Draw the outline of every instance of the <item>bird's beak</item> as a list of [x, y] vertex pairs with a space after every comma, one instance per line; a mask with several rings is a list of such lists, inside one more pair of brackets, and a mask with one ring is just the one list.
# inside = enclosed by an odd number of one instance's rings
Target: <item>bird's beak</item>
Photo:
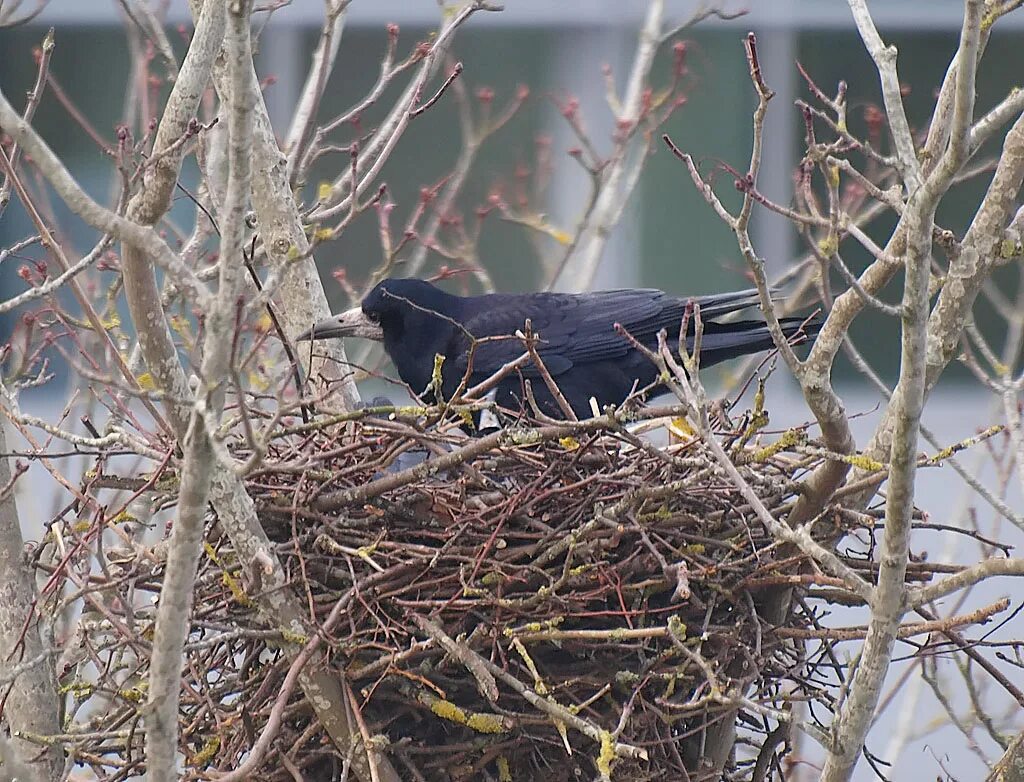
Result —
[[297, 336], [296, 342], [332, 338], [355, 337], [379, 341], [383, 341], [383, 332], [379, 324], [371, 321], [363, 312], [361, 308], [356, 307], [342, 313], [320, 321], [309, 330]]

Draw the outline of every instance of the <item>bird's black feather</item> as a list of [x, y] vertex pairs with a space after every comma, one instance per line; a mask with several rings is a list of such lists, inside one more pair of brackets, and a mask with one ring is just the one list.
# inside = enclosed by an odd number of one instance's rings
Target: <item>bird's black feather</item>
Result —
[[[590, 417], [592, 396], [599, 406], [621, 403], [633, 389], [648, 386], [657, 378], [657, 367], [615, 329], [617, 323], [641, 343], [654, 351], [660, 330], [667, 330], [670, 344], [675, 345], [688, 301], [699, 305], [704, 326], [700, 365], [707, 367], [724, 360], [774, 347], [765, 322], [758, 320], [718, 322], [714, 318], [758, 305], [756, 289], [682, 299], [655, 289], [624, 289], [582, 294], [540, 293], [460, 297], [447, 293], [429, 283], [412, 279], [387, 279], [378, 284], [362, 303], [363, 314], [381, 325], [386, 350], [404, 382], [419, 394], [429, 387], [436, 354], [444, 355], [442, 393], [448, 399], [468, 373], [468, 386], [482, 381], [525, 352], [522, 340], [514, 336], [530, 322], [543, 363], [578, 418]], [[524, 406], [523, 381], [529, 379], [538, 404], [546, 415], [564, 417], [532, 362], [506, 378], [497, 388], [497, 402], [513, 410]], [[817, 333], [818, 322], [789, 317], [781, 322], [787, 337], [802, 333], [809, 337]], [[691, 318], [687, 344], [692, 348], [693, 326]]]

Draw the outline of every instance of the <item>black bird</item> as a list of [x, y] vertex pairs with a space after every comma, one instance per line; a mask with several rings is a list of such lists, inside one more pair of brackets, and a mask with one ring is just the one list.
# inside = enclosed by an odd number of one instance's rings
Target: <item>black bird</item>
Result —
[[[443, 355], [441, 393], [450, 400], [469, 368], [470, 347], [475, 339], [509, 337], [476, 343], [467, 388], [482, 381], [524, 353], [523, 340], [514, 336], [530, 320], [541, 360], [578, 419], [592, 416], [592, 396], [601, 410], [605, 405], [622, 403], [635, 388], [644, 388], [657, 380], [658, 368], [614, 328], [618, 323], [640, 343], [656, 351], [659, 330], [667, 329], [669, 344], [675, 344], [688, 300], [699, 305], [704, 326], [700, 361], [703, 368], [725, 360], [775, 347], [764, 320], [717, 322], [713, 318], [758, 305], [757, 291], [751, 290], [689, 298], [674, 297], [655, 289], [625, 289], [579, 294], [550, 293], [498, 294], [464, 297], [448, 293], [428, 282], [414, 279], [384, 279], [365, 298], [360, 306], [318, 323], [298, 340], [353, 337], [382, 341], [402, 380], [417, 394], [429, 394], [436, 354]], [[495, 400], [503, 408], [528, 411], [523, 380], [529, 380], [540, 411], [556, 419], [565, 417], [534, 363], [529, 362], [497, 384]], [[787, 337], [814, 336], [821, 324], [804, 318], [784, 318], [782, 324]], [[691, 321], [688, 348], [692, 350], [693, 326]]]

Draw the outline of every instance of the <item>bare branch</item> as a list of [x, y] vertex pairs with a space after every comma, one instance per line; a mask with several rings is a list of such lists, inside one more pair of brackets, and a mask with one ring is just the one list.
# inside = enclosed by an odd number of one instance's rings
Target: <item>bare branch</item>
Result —
[[868, 52], [874, 61], [881, 80], [882, 93], [902, 175], [908, 190], [912, 192], [921, 184], [920, 166], [902, 99], [901, 85], [896, 67], [897, 50], [894, 45], [886, 46], [879, 35], [865, 0], [848, 0], [858, 30]]
[[[900, 151], [911, 195], [902, 218], [908, 233], [902, 306], [903, 320], [900, 377], [889, 408], [894, 422], [889, 458], [889, 477], [878, 580], [871, 601], [871, 621], [865, 642], [849, 685], [848, 693], [832, 726], [832, 746], [822, 772], [823, 782], [839, 782], [850, 778], [872, 720], [889, 666], [906, 599], [905, 575], [908, 561], [920, 421], [927, 393], [926, 358], [929, 306], [930, 253], [935, 209], [966, 157], [966, 139], [973, 110], [976, 57], [980, 34], [981, 0], [968, 0], [958, 57], [954, 115], [948, 150], [940, 163], [919, 189], [919, 176], [908, 128], [904, 142], [910, 142], [913, 167]], [[865, 4], [850, 0], [861, 35], [879, 70], [885, 91], [896, 90], [885, 98], [899, 149], [905, 118], [896, 75], [894, 49], [883, 50]]]
[[[590, 288], [596, 275], [607, 240], [622, 211], [623, 203], [629, 198], [629, 190], [623, 186], [623, 182], [632, 187], [625, 175], [631, 169], [641, 168], [646, 152], [637, 159], [628, 153], [632, 134], [624, 134], [611, 157], [601, 170], [598, 195], [589, 216], [583, 238], [578, 242], [572, 255], [563, 266], [552, 287], [557, 290], [586, 290]], [[616, 111], [616, 119], [620, 127], [635, 128], [642, 120], [642, 100], [656, 52], [661, 41], [664, 11], [664, 0], [649, 0], [620, 110]]]
[[[29, 95], [23, 115], [23, 121], [27, 124], [31, 124], [36, 109], [41, 101], [44, 89], [49, 73], [49, 66], [54, 46], [54, 29], [50, 28], [40, 46], [39, 62], [36, 81]], [[12, 177], [5, 176], [3, 183], [0, 187], [0, 216], [2, 216], [9, 202], [12, 182]], [[20, 157], [20, 150], [16, 142], [9, 151], [11, 168], [17, 170]]]
[[985, 580], [999, 576], [1024, 576], [1024, 559], [991, 558], [964, 569], [955, 575], [947, 577], [927, 586], [910, 590], [907, 595], [906, 609], [911, 610], [958, 591], [969, 588]]
[[443, 26], [424, 57], [417, 74], [362, 152], [356, 182], [348, 171], [333, 183], [328, 198], [322, 200], [309, 216], [310, 220], [316, 222], [327, 220], [349, 209], [351, 202], [358, 199], [373, 183], [400, 139], [419, 106], [426, 84], [447, 51], [456, 30], [476, 12], [482, 10], [497, 11], [502, 9], [483, 0], [474, 0], [465, 5]]
[[311, 57], [311, 64], [283, 146], [288, 159], [287, 174], [289, 181], [294, 181], [294, 175], [299, 162], [303, 159], [312, 133], [315, 126], [318, 109], [339, 49], [345, 22], [346, 12], [351, 0], [328, 0], [326, 13], [319, 39]]
[[[13, 492], [7, 491], [0, 498], [0, 642], [5, 651], [0, 673], [0, 679], [17, 669], [20, 673], [11, 682], [5, 701], [3, 715], [11, 730], [10, 748], [13, 758], [27, 769], [31, 782], [57, 782], [63, 775], [64, 761], [62, 748], [56, 744], [41, 748], [22, 739], [23, 734], [52, 734], [60, 731], [56, 683], [50, 658], [44, 654], [40, 638], [39, 624], [43, 617], [37, 611], [38, 597], [33, 572], [26, 564], [20, 522]], [[0, 456], [0, 486], [8, 486], [13, 479], [9, 457]], [[0, 421], [0, 454], [8, 451], [5, 427]], [[41, 662], [26, 669], [19, 669], [17, 664], [24, 660], [35, 660], [41, 656], [45, 657]]]

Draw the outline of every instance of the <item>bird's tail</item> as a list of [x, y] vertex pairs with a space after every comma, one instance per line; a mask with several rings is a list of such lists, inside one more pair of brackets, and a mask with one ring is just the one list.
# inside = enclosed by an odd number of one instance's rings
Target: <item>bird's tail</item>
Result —
[[[765, 321], [738, 321], [727, 323], [705, 322], [701, 348], [701, 366], [706, 367], [733, 358], [774, 348], [775, 344]], [[784, 333], [791, 343], [798, 344], [814, 338], [820, 330], [822, 321], [816, 316], [810, 317], [789, 317], [779, 319]], [[688, 341], [688, 347], [692, 348], [692, 337]]]
[[[760, 300], [757, 288], [743, 290], [719, 294], [713, 294], [695, 297], [691, 299], [700, 305], [702, 316], [705, 320], [754, 307], [760, 308]], [[775, 287], [769, 289], [772, 301], [776, 302], [784, 300], [786, 297], [781, 288]]]
[[[759, 297], [757, 289], [749, 289], [733, 292], [693, 297], [693, 301], [700, 306], [701, 317], [704, 322], [713, 318], [759, 305]], [[684, 298], [683, 302], [690, 301]]]

